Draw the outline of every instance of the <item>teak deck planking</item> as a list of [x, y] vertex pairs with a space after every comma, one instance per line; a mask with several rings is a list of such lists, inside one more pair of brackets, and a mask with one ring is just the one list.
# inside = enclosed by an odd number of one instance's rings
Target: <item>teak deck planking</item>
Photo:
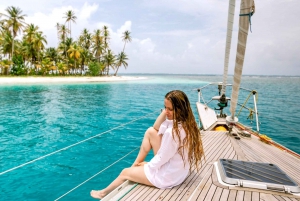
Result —
[[120, 200], [124, 201], [141, 200], [153, 201], [168, 200], [172, 201], [179, 200], [211, 200], [230, 201], [234, 200], [239, 201], [257, 201], [262, 200], [269, 201], [300, 201], [300, 197], [294, 195], [281, 192], [270, 191], [257, 189], [225, 186], [219, 183], [217, 178], [215, 169], [213, 163], [214, 162], [221, 158], [258, 162], [271, 163], [275, 164], [288, 174], [299, 186], [300, 182], [300, 159], [293, 156], [273, 146], [261, 142], [257, 137], [245, 138], [243, 137], [239, 140], [237, 140], [226, 132], [206, 131], [202, 131], [202, 138], [205, 154], [205, 160], [202, 161], [202, 165], [198, 172], [193, 167], [192, 171], [185, 181], [181, 185], [168, 189], [160, 189], [143, 185], [138, 185]]

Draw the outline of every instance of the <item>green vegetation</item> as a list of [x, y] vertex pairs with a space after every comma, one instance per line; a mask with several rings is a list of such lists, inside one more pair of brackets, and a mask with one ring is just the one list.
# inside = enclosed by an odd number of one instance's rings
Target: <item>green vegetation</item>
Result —
[[[71, 32], [71, 27], [72, 23], [76, 23], [77, 18], [72, 10], [67, 11], [64, 17], [66, 20], [64, 24], [56, 24], [58, 43], [58, 48], [46, 47], [47, 41], [46, 37], [37, 25], [26, 23], [24, 18], [26, 15], [22, 14], [22, 9], [12, 6], [7, 8], [5, 13], [0, 13], [0, 75], [63, 75], [89, 75], [94, 76], [105, 75], [109, 75], [109, 71], [113, 69], [115, 77], [117, 75], [119, 68], [123, 66], [126, 69], [128, 65], [127, 61], [128, 59], [124, 51], [127, 43], [131, 42], [130, 32], [126, 30], [123, 34], [122, 39], [124, 43], [123, 51], [116, 56], [109, 47], [110, 35], [108, 27], [104, 25], [103, 29], [97, 29], [92, 33], [84, 29], [76, 42], [72, 37]], [[15, 37], [20, 36], [20, 40]]]

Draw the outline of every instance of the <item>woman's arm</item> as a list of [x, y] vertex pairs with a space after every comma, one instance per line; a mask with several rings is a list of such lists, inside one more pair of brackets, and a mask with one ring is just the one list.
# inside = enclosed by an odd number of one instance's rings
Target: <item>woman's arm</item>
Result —
[[166, 119], [166, 114], [164, 109], [159, 116], [157, 118], [153, 126], [154, 129], [158, 131], [160, 126]]

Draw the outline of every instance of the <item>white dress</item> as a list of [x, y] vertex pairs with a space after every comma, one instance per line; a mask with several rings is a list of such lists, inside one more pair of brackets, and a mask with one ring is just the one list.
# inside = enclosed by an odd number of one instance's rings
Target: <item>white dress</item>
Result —
[[[162, 139], [161, 146], [156, 155], [152, 158], [150, 162], [144, 165], [145, 174], [147, 178], [155, 187], [163, 189], [167, 188], [171, 188], [178, 185], [182, 183], [188, 175], [189, 171], [190, 165], [187, 159], [188, 157], [186, 149], [184, 152], [184, 156], [185, 164], [182, 159], [182, 158], [178, 152], [179, 142], [175, 134], [175, 141], [172, 136], [173, 120], [165, 120], [161, 125], [158, 132], [158, 135], [162, 134], [163, 135]], [[182, 141], [185, 138], [186, 134], [183, 128], [179, 125], [179, 129]]]

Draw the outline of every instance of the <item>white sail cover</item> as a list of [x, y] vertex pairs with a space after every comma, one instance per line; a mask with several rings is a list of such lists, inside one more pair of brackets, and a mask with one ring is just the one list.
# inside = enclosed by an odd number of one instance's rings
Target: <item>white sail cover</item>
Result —
[[230, 54], [230, 50], [232, 37], [233, 25], [234, 20], [235, 4], [236, 0], [230, 0], [229, 3], [228, 13], [227, 28], [226, 46], [225, 49], [224, 67], [223, 79], [223, 83], [222, 88], [221, 95], [225, 94], [227, 81], [228, 69], [229, 60]]
[[238, 41], [236, 58], [235, 67], [232, 90], [231, 101], [230, 110], [232, 119], [234, 119], [236, 107], [237, 105], [240, 85], [242, 73], [246, 48], [247, 39], [250, 21], [251, 13], [254, 12], [254, 0], [241, 0], [240, 13], [240, 15], [250, 14], [246, 16], [240, 16], [239, 20], [239, 24]]

